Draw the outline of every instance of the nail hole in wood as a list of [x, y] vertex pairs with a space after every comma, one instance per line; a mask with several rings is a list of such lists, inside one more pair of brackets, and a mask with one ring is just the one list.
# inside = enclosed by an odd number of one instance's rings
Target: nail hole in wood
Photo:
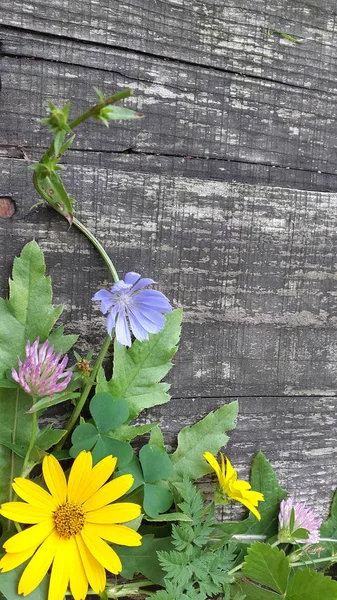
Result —
[[12, 198], [8, 197], [0, 197], [0, 218], [4, 218], [3, 219], [12, 217], [15, 213], [16, 211], [15, 204]]

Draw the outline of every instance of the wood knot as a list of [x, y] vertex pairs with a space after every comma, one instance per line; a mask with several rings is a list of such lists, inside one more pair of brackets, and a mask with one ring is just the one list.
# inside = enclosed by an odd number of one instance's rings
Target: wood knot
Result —
[[15, 214], [16, 210], [15, 204], [12, 198], [8, 197], [0, 197], [0, 218], [9, 218], [13, 216]]

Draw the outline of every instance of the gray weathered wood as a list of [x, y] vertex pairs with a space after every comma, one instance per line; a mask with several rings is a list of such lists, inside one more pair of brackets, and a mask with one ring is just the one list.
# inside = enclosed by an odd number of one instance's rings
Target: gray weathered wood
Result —
[[[79, 130], [73, 149], [65, 159], [64, 178], [69, 190], [78, 200], [78, 215], [102, 238], [121, 274], [133, 268], [153, 276], [174, 304], [186, 307], [182, 342], [171, 377], [173, 401], [142, 416], [143, 420], [161, 417], [167, 442], [173, 446], [179, 429], [233, 398], [240, 397], [240, 416], [227, 451], [242, 476], [247, 476], [249, 462], [260, 447], [271, 461], [283, 485], [326, 513], [336, 481], [335, 409], [337, 358], [336, 258], [337, 240], [337, 168], [335, 2], [331, 0], [281, 0], [277, 3], [259, 0], [248, 6], [246, 0], [169, 0], [165, 1], [55, 0], [51, 3], [2, 0], [3, 54], [0, 130], [1, 198], [14, 198], [17, 213], [11, 217], [0, 211], [0, 290], [5, 291], [13, 258], [34, 235], [45, 251], [48, 271], [53, 277], [56, 302], [65, 302], [64, 320], [68, 332], [80, 332], [79, 351], [97, 348], [105, 332], [104, 319], [89, 299], [99, 286], [109, 284], [106, 271], [89, 243], [48, 208], [29, 209], [37, 200], [26, 158], [37, 160], [50, 139], [40, 121], [51, 99], [58, 105], [70, 98], [75, 115], [94, 100], [93, 85], [108, 91], [131, 86], [136, 95], [125, 103], [146, 113], [145, 119], [137, 123], [119, 123], [108, 130], [94, 122]], [[304, 38], [303, 44], [293, 44], [275, 35], [266, 40], [267, 26]], [[48, 416], [54, 422], [61, 419], [59, 410]]]
[[[95, 100], [94, 85], [108, 92], [131, 85], [136, 95], [126, 104], [145, 113], [145, 119], [135, 123], [119, 123], [110, 131], [94, 122], [88, 124], [78, 133], [73, 148], [118, 152], [130, 149], [139, 152], [184, 156], [196, 156], [266, 164], [333, 174], [337, 174], [337, 107], [329, 95], [320, 91], [300, 89], [231, 74], [224, 74], [212, 69], [172, 62], [165, 63], [134, 54], [123, 57], [123, 67], [111, 71], [98, 68], [100, 63], [95, 48], [62, 41], [59, 45], [66, 52], [69, 46], [68, 63], [52, 62], [58, 49], [45, 38], [30, 38], [32, 60], [10, 56], [3, 58], [3, 110], [0, 117], [1, 144], [45, 147], [49, 138], [46, 128], [41, 125], [40, 117], [47, 112], [48, 101], [57, 98], [59, 106], [70, 98], [75, 116]], [[108, 65], [122, 61], [121, 52], [110, 50], [105, 53]], [[4, 38], [4, 52], [7, 43]]]
[[[337, 241], [337, 195], [333, 194], [152, 174], [72, 165], [64, 169], [64, 180], [71, 194], [79, 199], [77, 210], [81, 219], [101, 238], [122, 273], [132, 269], [153, 275], [176, 306], [185, 306], [185, 326], [179, 361], [173, 375], [175, 390], [181, 397], [251, 395], [334, 395], [337, 390], [337, 325], [335, 257]], [[24, 160], [2, 160], [4, 195], [12, 195], [18, 207], [16, 215], [4, 223], [2, 242], [5, 248], [12, 239], [0, 283], [4, 287], [13, 255], [34, 234], [44, 249], [53, 275], [57, 300], [65, 303], [69, 330], [79, 328], [85, 340], [97, 341], [104, 334], [104, 320], [89, 299], [99, 286], [108, 283], [106, 270], [84, 238], [72, 230], [48, 209], [28, 210], [36, 199], [30, 182], [31, 173]], [[77, 271], [68, 271], [74, 263]]]
[[[225, 71], [233, 71], [286, 82], [291, 85], [322, 90], [332, 88], [331, 73], [336, 71], [336, 27], [335, 16], [336, 6], [334, 0], [318, 0], [307, 2], [299, 0], [283, 0], [277, 3], [271, 1], [261, 0], [248, 4], [246, 0], [172, 0], [145, 2], [141, 0], [101, 0], [97, 2], [93, 0], [56, 0], [52, 2], [19, 0], [2, 0], [2, 22], [9, 26], [46, 33], [123, 49], [125, 54], [131, 49], [152, 55], [177, 59], [183, 63], [189, 62], [213, 66]], [[277, 36], [266, 37], [268, 27], [287, 32], [304, 40], [302, 44], [294, 44]]]

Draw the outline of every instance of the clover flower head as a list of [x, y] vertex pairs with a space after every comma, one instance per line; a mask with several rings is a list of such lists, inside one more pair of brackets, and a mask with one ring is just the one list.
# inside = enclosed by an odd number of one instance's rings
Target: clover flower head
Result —
[[294, 543], [306, 543], [313, 544], [319, 542], [319, 529], [323, 520], [316, 516], [314, 512], [309, 508], [306, 507], [304, 503], [296, 502], [293, 497], [289, 497], [287, 500], [283, 500], [280, 505], [279, 518], [279, 526], [278, 539], [283, 542]]
[[18, 358], [19, 367], [17, 372], [13, 367], [11, 371], [12, 377], [26, 392], [36, 398], [53, 395], [55, 393], [65, 390], [69, 383], [72, 375], [71, 371], [65, 371], [68, 359], [66, 354], [61, 361], [62, 352], [54, 353], [54, 346], [49, 344], [47, 339], [39, 349], [39, 339], [38, 337], [32, 346], [28, 340], [25, 350], [27, 356], [23, 362]]
[[[249, 483], [245, 481], [237, 479], [237, 473], [230, 463], [229, 459], [220, 452], [221, 460], [221, 467], [215, 458], [211, 453], [207, 452], [202, 455], [214, 470], [217, 476], [219, 484], [221, 503], [225, 503], [226, 499], [233, 500], [239, 502], [245, 506], [255, 515], [258, 520], [261, 520], [261, 516], [256, 507], [258, 506], [258, 502], [264, 501], [264, 496], [262, 493], [251, 490], [251, 487]], [[219, 494], [215, 497], [219, 498]]]
[[126, 502], [112, 503], [130, 490], [134, 480], [132, 475], [126, 474], [109, 481], [118, 460], [110, 455], [99, 462], [93, 467], [91, 452], [82, 451], [74, 461], [67, 481], [59, 462], [51, 455], [44, 457], [42, 465], [43, 475], [48, 491], [31, 481], [23, 478], [15, 478], [13, 485], [14, 492], [26, 502], [9, 502], [2, 504], [0, 514], [4, 517], [22, 523], [32, 525], [5, 541], [4, 546], [6, 553], [0, 561], [0, 571], [7, 572], [29, 560], [20, 578], [18, 585], [18, 594], [28, 595], [39, 585], [51, 566], [48, 600], [63, 600], [69, 587], [74, 600], [83, 600], [87, 596], [89, 584], [97, 595], [104, 591], [106, 584], [106, 570], [116, 574], [121, 572], [122, 566], [119, 556], [107, 542], [127, 546], [141, 546], [141, 537], [137, 532], [123, 524], [140, 516], [141, 508], [138, 504]]
[[107, 320], [107, 331], [111, 337], [112, 330], [115, 328], [117, 342], [123, 345], [130, 347], [131, 343], [130, 327], [134, 337], [140, 341], [149, 340], [148, 333], [157, 333], [163, 329], [165, 322], [164, 313], [172, 312], [172, 309], [167, 299], [161, 292], [150, 289], [143, 289], [156, 282], [148, 278], [142, 278], [138, 273], [130, 272], [125, 275], [124, 280], [120, 280], [112, 286], [111, 291], [101, 290], [94, 295], [93, 300], [97, 300], [101, 301], [101, 310], [103, 314], [108, 313]]

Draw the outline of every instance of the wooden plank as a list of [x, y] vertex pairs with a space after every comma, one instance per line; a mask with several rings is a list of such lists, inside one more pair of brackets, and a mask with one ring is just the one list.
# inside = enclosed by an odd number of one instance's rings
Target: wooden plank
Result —
[[[223, 2], [212, 0], [171, 0], [148, 2], [141, 0], [101, 0], [73, 1], [56, 0], [47, 3], [43, 0], [2, 0], [2, 22], [9, 26], [111, 46], [215, 67], [225, 71], [232, 71], [286, 82], [291, 85], [325, 90], [331, 88], [331, 73], [336, 73], [336, 28], [334, 0], [312, 0], [306, 3], [299, 0], [284, 0], [277, 2], [259, 0], [248, 6], [246, 0], [227, 0]], [[285, 31], [304, 40], [302, 44], [295, 44], [276, 36], [266, 37], [268, 28]]]
[[[238, 470], [240, 478], [248, 478], [249, 468], [255, 454], [261, 449], [271, 463], [282, 486], [299, 499], [312, 506], [323, 517], [327, 517], [329, 510], [329, 503], [336, 488], [336, 464], [337, 454], [334, 431], [336, 423], [336, 398], [322, 397], [311, 398], [301, 397], [292, 398], [278, 397], [245, 397], [239, 399], [239, 413], [236, 429], [230, 433], [230, 440], [226, 448], [226, 453]], [[183, 425], [192, 425], [198, 419], [203, 418], [210, 410], [214, 410], [222, 405], [222, 399], [211, 397], [206, 398], [172, 399], [169, 404], [151, 409], [151, 418], [160, 419], [165, 439], [171, 449], [175, 448], [177, 434]], [[240, 514], [236, 506], [224, 512], [224, 516], [232, 518]], [[209, 489], [210, 478], [204, 480], [205, 489]]]
[[[112, 131], [93, 123], [87, 124], [78, 135], [74, 144], [75, 149], [112, 152], [130, 151], [180, 156], [190, 156], [250, 162], [332, 174], [337, 174], [337, 105], [327, 93], [290, 87], [268, 81], [252, 79], [201, 67], [170, 62], [157, 61], [141, 56], [122, 56], [111, 49], [106, 57], [109, 65], [114, 64], [113, 71], [98, 69], [98, 63], [90, 68], [77, 64], [84, 47], [60, 40], [60, 46], [70, 47], [70, 57], [73, 49], [76, 64], [58, 63], [38, 58], [32, 60], [8, 56], [3, 59], [3, 108], [0, 119], [1, 143], [12, 146], [21, 145], [39, 148], [47, 144], [48, 134], [40, 122], [41, 116], [46, 113], [48, 101], [53, 99], [60, 105], [70, 98], [74, 115], [85, 109], [96, 98], [92, 89], [95, 85], [107, 91], [130, 85], [135, 91], [135, 97], [128, 101], [128, 105], [144, 112], [147, 118], [136, 123], [118, 123]], [[37, 39], [31, 53], [53, 59], [55, 50], [50, 55], [48, 39]], [[85, 59], [89, 67], [97, 57], [95, 48], [85, 46]]]
[[[197, 396], [318, 395], [336, 395], [337, 341], [336, 276], [335, 262], [337, 239], [337, 194], [216, 181], [170, 175], [73, 165], [65, 167], [64, 176], [69, 192], [79, 200], [77, 208], [80, 218], [102, 239], [121, 274], [132, 269], [153, 276], [176, 306], [185, 306], [185, 320], [182, 347], [172, 378], [174, 394], [186, 398]], [[97, 343], [104, 334], [104, 319], [89, 298], [98, 288], [109, 283], [106, 270], [84, 238], [72, 230], [48, 209], [28, 210], [36, 200], [30, 181], [31, 174], [24, 160], [2, 159], [3, 181], [0, 195], [13, 198], [18, 209], [14, 217], [1, 221], [0, 240], [1, 253], [0, 288], [5, 289], [12, 259], [34, 235], [45, 251], [49, 268], [53, 276], [56, 300], [65, 303], [65, 318], [68, 330], [82, 333], [82, 349]]]

